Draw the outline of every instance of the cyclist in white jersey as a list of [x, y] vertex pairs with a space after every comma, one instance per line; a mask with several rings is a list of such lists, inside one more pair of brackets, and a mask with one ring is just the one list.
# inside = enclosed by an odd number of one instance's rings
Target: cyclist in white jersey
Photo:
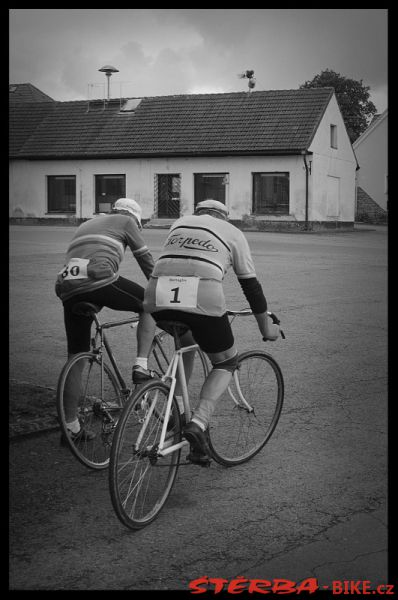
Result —
[[[206, 439], [206, 431], [217, 401], [228, 386], [233, 372], [237, 366], [238, 355], [228, 317], [223, 288], [223, 280], [228, 269], [232, 267], [252, 310], [263, 338], [272, 341], [278, 338], [280, 330], [267, 315], [267, 303], [260, 284], [257, 279], [249, 245], [242, 231], [227, 221], [228, 211], [223, 203], [213, 200], [206, 200], [197, 204], [194, 215], [185, 216], [174, 222], [150, 277], [145, 291], [144, 310], [151, 313], [155, 320], [164, 327], [166, 321], [177, 321], [183, 323], [190, 329], [193, 337], [184, 335], [183, 346], [196, 342], [208, 356], [213, 365], [213, 369], [208, 376], [201, 390], [199, 403], [190, 422], [184, 426], [184, 435], [191, 445], [190, 460], [200, 463], [207, 461], [209, 451]], [[186, 368], [189, 376], [191, 369], [187, 353]]]

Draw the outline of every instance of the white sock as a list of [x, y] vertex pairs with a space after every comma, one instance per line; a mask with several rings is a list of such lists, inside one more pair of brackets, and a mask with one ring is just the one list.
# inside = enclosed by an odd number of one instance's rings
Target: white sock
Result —
[[175, 397], [177, 401], [178, 406], [181, 414], [184, 414], [184, 408], [183, 397], [179, 395], [175, 395]]
[[135, 361], [134, 366], [139, 366], [146, 370], [148, 369], [148, 358], [142, 357], [137, 357]]
[[78, 419], [76, 418], [74, 421], [70, 422], [66, 422], [67, 429], [76, 434], [77, 433], [80, 431], [80, 424]]
[[190, 420], [199, 426], [202, 429], [203, 433], [206, 429], [206, 426], [198, 419], [194, 417]]

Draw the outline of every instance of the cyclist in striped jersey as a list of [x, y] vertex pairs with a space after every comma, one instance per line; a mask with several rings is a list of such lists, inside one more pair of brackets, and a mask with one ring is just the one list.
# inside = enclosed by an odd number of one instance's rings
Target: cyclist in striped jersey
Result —
[[[111, 213], [98, 216], [81, 224], [78, 228], [68, 247], [63, 268], [58, 274], [55, 289], [57, 295], [63, 304], [68, 356], [90, 350], [90, 336], [92, 321], [91, 317], [74, 314], [73, 308], [76, 303], [86, 301], [102, 307], [106, 306], [112, 309], [139, 313], [139, 323], [137, 329], [137, 353], [132, 374], [133, 383], [140, 383], [152, 377], [152, 373], [148, 370], [148, 357], [156, 326], [151, 314], [143, 312], [144, 287], [120, 275], [119, 268], [128, 246], [145, 277], [149, 279], [154, 263], [153, 258], [141, 235], [141, 207], [133, 200], [126, 197], [117, 200]], [[82, 432], [76, 416], [76, 405], [73, 399], [78, 389], [78, 381], [75, 388], [70, 390], [65, 403], [70, 409], [66, 417], [72, 437], [90, 436], [90, 432]]]

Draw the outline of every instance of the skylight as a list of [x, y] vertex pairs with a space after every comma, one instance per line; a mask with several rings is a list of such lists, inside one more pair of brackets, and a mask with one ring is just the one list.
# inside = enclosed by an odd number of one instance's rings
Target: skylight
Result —
[[130, 98], [132, 99], [127, 99], [123, 106], [122, 105], [120, 111], [123, 112], [134, 112], [139, 105], [141, 101], [141, 98]]

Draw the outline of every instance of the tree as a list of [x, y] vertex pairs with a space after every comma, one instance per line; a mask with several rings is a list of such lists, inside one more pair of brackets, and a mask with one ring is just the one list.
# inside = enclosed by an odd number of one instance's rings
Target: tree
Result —
[[345, 124], [351, 143], [355, 141], [367, 127], [377, 111], [376, 107], [369, 99], [369, 93], [370, 87], [364, 86], [362, 80], [358, 81], [345, 77], [329, 69], [327, 69], [314, 77], [311, 81], [307, 81], [299, 87], [301, 89], [308, 88], [329, 87], [333, 87], [335, 91], [336, 96]]

